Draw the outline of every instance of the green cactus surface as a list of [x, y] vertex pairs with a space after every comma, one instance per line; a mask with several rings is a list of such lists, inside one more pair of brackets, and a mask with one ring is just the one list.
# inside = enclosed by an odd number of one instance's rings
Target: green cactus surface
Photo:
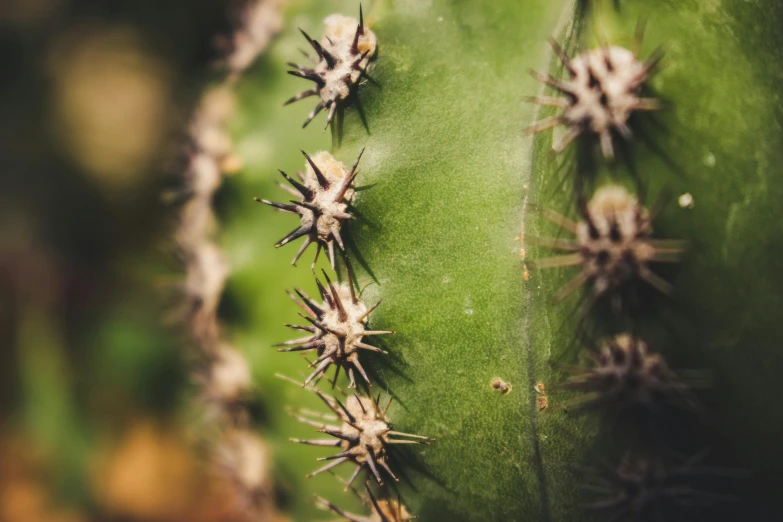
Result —
[[[239, 110], [233, 128], [244, 169], [228, 180], [218, 203], [233, 274], [223, 303], [230, 338], [251, 360], [263, 403], [258, 426], [273, 448], [279, 501], [294, 520], [328, 519], [313, 494], [354, 513], [369, 512], [329, 473], [305, 479], [332, 450], [289, 443], [288, 438], [311, 438], [313, 429], [298, 422], [290, 413], [302, 408], [328, 413], [316, 394], [276, 375], [302, 382], [312, 370], [298, 354], [277, 353], [271, 345], [297, 337], [282, 323], [304, 324], [284, 290], [297, 287], [318, 295], [310, 265], [314, 245], [294, 268], [289, 265], [300, 243], [274, 250], [274, 243], [297, 226], [297, 217], [253, 203], [253, 196], [284, 202], [292, 198], [278, 188], [280, 168], [290, 174], [306, 167], [300, 151], [328, 150], [349, 169], [363, 148], [350, 221], [341, 231], [357, 291], [368, 306], [383, 301], [370, 317], [369, 330], [393, 330], [396, 334], [372, 339], [389, 354], [361, 353], [361, 360], [382, 403], [395, 398], [387, 414], [395, 430], [434, 438], [431, 444], [395, 450], [390, 464], [401, 481], [388, 481], [381, 495], [398, 488], [409, 511], [423, 520], [520, 521], [660, 520], [775, 520], [780, 514], [775, 486], [783, 473], [783, 412], [770, 397], [783, 365], [781, 306], [783, 231], [780, 221], [783, 107], [778, 90], [783, 81], [783, 7], [773, 0], [656, 1], [538, 0], [379, 2], [363, 5], [364, 16], [378, 40], [378, 50], [353, 95], [340, 105], [329, 134], [323, 113], [305, 130], [300, 129], [313, 104], [306, 100], [284, 107], [282, 102], [308, 87], [303, 80], [286, 75], [286, 62], [303, 61], [296, 48], [307, 46], [296, 26], [320, 40], [323, 17], [334, 12], [359, 17], [357, 1], [299, 1], [288, 6], [286, 29], [239, 85]], [[683, 240], [677, 263], [649, 263], [651, 271], [672, 290], [636, 279], [591, 301], [592, 282], [557, 294], [580, 270], [579, 266], [546, 267], [542, 260], [558, 254], [543, 238], [572, 239], [551, 221], [552, 212], [583, 222], [588, 202], [601, 187], [618, 185], [651, 210], [653, 240]], [[639, 46], [638, 61], [662, 59], [644, 80], [640, 95], [658, 101], [657, 110], [635, 111], [629, 120], [631, 139], [614, 134], [612, 160], [587, 130], [557, 154], [551, 144], [569, 131], [566, 124], [530, 135], [530, 126], [563, 110], [530, 102], [529, 96], [565, 97], [530, 75], [531, 69], [564, 82], [570, 73], [547, 38], [552, 37], [570, 59], [592, 49]], [[588, 353], [607, 337], [626, 333], [642, 338], [671, 371], [671, 385], [645, 407], [629, 410], [613, 398], [590, 404], [573, 370], [591, 368]], [[663, 461], [667, 478], [639, 486], [661, 502], [632, 499], [619, 476], [626, 477], [639, 456], [648, 469]], [[331, 277], [347, 280], [344, 261]], [[352, 465], [333, 470], [347, 479]], [[343, 374], [335, 394], [349, 389]]]

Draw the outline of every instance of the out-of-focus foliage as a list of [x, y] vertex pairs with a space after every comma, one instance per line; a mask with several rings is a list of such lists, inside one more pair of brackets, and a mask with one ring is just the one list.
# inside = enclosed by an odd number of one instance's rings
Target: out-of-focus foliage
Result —
[[215, 36], [227, 31], [226, 3], [218, 0], [9, 0], [0, 9], [0, 347], [0, 520], [26, 521], [135, 520], [219, 520], [227, 498], [203, 472], [200, 458], [189, 448], [182, 411], [188, 381], [177, 331], [164, 323], [171, 305], [162, 300], [167, 285], [180, 276], [166, 249], [167, 211], [160, 196], [175, 170], [169, 159], [176, 157], [188, 115], [211, 74]]

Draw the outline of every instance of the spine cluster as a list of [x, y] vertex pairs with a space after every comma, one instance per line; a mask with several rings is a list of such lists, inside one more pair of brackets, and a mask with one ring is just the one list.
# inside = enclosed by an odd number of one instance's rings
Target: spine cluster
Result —
[[[333, 282], [325, 270], [323, 274], [325, 284], [315, 276], [319, 299], [315, 300], [296, 287], [289, 295], [302, 311], [299, 315], [308, 324], [285, 324], [290, 328], [307, 333], [302, 337], [279, 343], [281, 352], [315, 353], [313, 362], [305, 358], [310, 372], [302, 385], [321, 399], [330, 412], [325, 414], [307, 411], [296, 412], [295, 418], [331, 438], [291, 439], [296, 443], [334, 448], [339, 451], [317, 460], [329, 462], [307, 476], [315, 476], [347, 463], [353, 464], [353, 472], [345, 482], [347, 491], [363, 471], [369, 477], [365, 484], [366, 495], [359, 495], [372, 511], [369, 519], [349, 513], [323, 499], [318, 498], [317, 505], [353, 521], [362, 522], [404, 522], [412, 519], [399, 497], [392, 499], [383, 476], [398, 481], [391, 447], [402, 444], [428, 444], [430, 438], [395, 431], [389, 416], [391, 397], [385, 407], [380, 406], [380, 394], [376, 397], [370, 396], [371, 379], [362, 362], [362, 352], [387, 353], [383, 349], [368, 343], [368, 337], [393, 334], [393, 331], [372, 329], [368, 324], [380, 301], [369, 308], [358, 296], [351, 277], [350, 262], [343, 238], [345, 222], [355, 218], [350, 211], [355, 192], [354, 184], [363, 149], [349, 170], [326, 151], [310, 155], [303, 151], [306, 167], [294, 177], [279, 171], [289, 185], [280, 186], [295, 198], [285, 203], [255, 198], [259, 202], [299, 217], [299, 226], [279, 241], [277, 248], [304, 237], [293, 261], [293, 266], [311, 243], [317, 247], [311, 267], [313, 274], [321, 250], [326, 250], [333, 273], [341, 253], [347, 276], [345, 281]], [[340, 15], [331, 15], [325, 19], [326, 31], [320, 42], [301, 31], [317, 56], [307, 56], [315, 64], [309, 68], [291, 63], [291, 74], [314, 82], [314, 87], [291, 98], [286, 104], [311, 96], [318, 96], [319, 101], [306, 120], [304, 127], [322, 110], [328, 110], [327, 127], [332, 121], [338, 106], [346, 102], [357, 86], [376, 50], [376, 36], [366, 27], [361, 10], [359, 20]], [[335, 367], [329, 395], [318, 387], [331, 367]], [[347, 374], [352, 394], [345, 394], [337, 384], [341, 369]], [[373, 479], [380, 491], [374, 494], [368, 480]]]
[[227, 260], [215, 240], [215, 219], [211, 201], [221, 182], [221, 177], [226, 165], [231, 165], [231, 144], [223, 126], [231, 111], [233, 97], [227, 86], [216, 87], [205, 96], [193, 119], [190, 134], [191, 149], [185, 174], [186, 201], [181, 205], [179, 224], [175, 232], [178, 255], [185, 267], [185, 280], [182, 285], [183, 303], [179, 314], [187, 328], [194, 380], [201, 391], [197, 407], [201, 410], [205, 437], [215, 472], [220, 479], [230, 485], [235, 498], [232, 517], [236, 520], [266, 520], [275, 510], [271, 500], [271, 482], [268, 475], [268, 450], [265, 444], [250, 428], [251, 419], [248, 408], [252, 382], [249, 366], [242, 353], [221, 337], [218, 307], [229, 272]]
[[376, 309], [380, 302], [369, 309], [356, 295], [353, 287], [350, 282], [335, 286], [324, 271], [328, 287], [328, 291], [316, 277], [316, 283], [323, 301], [319, 306], [299, 289], [295, 289], [298, 298], [289, 293], [294, 302], [308, 314], [302, 317], [312, 324], [308, 326], [285, 324], [289, 328], [310, 332], [310, 336], [283, 342], [279, 351], [285, 352], [300, 351], [315, 351], [319, 357], [309, 366], [315, 366], [315, 370], [305, 380], [304, 387], [317, 377], [324, 374], [332, 364], [336, 367], [334, 378], [336, 380], [342, 367], [349, 377], [351, 389], [357, 387], [353, 369], [357, 370], [369, 387], [371, 382], [359, 360], [360, 351], [364, 350], [386, 354], [384, 350], [363, 342], [364, 336], [393, 334], [393, 331], [367, 330], [365, 327], [371, 312]]
[[292, 187], [282, 186], [282, 188], [297, 198], [289, 203], [279, 203], [257, 198], [256, 200], [285, 212], [298, 214], [300, 218], [300, 226], [288, 234], [274, 246], [278, 248], [303, 236], [306, 238], [292, 261], [293, 266], [312, 242], [318, 246], [311, 268], [313, 271], [321, 250], [326, 249], [333, 271], [335, 267], [335, 242], [343, 253], [345, 248], [340, 231], [344, 221], [354, 218], [347, 210], [355, 192], [352, 185], [358, 173], [357, 169], [362, 153], [356, 160], [350, 172], [328, 152], [318, 152], [313, 159], [306, 152], [302, 151], [306, 161], [305, 173], [297, 172], [298, 182], [281, 170], [279, 172]]
[[598, 139], [602, 153], [608, 160], [614, 157], [613, 135], [617, 134], [628, 141], [633, 135], [628, 122], [633, 112], [656, 110], [660, 107], [657, 99], [641, 97], [640, 91], [659, 63], [662, 54], [657, 53], [643, 63], [637, 57], [641, 41], [641, 30], [637, 35], [636, 49], [632, 51], [618, 46], [604, 46], [589, 51], [570, 59], [553, 38], [550, 43], [568, 72], [569, 80], [559, 80], [549, 75], [536, 72], [532, 73], [537, 79], [561, 93], [563, 97], [539, 96], [531, 98], [532, 102], [562, 109], [562, 113], [531, 125], [527, 131], [532, 134], [560, 125], [568, 127], [566, 133], [552, 148], [557, 152], [563, 151], [573, 140], [582, 135]]
[[294, 96], [287, 101], [286, 105], [311, 96], [317, 96], [319, 99], [315, 107], [305, 120], [303, 127], [307, 126], [323, 109], [328, 111], [325, 129], [332, 122], [339, 105], [346, 101], [364, 72], [376, 51], [377, 43], [375, 35], [365, 26], [362, 11], [360, 6], [360, 15], [358, 23], [354, 18], [335, 14], [325, 18], [326, 31], [323, 38], [320, 42], [311, 38], [306, 32], [300, 31], [316, 53], [316, 57], [305, 55], [314, 65], [306, 66], [289, 63], [292, 69], [289, 74], [314, 82], [313, 87]]

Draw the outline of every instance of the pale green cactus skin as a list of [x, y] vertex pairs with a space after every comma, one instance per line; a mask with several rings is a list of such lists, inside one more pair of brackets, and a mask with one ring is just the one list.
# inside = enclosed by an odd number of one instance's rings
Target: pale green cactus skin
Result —
[[[224, 242], [235, 266], [229, 292], [236, 315], [232, 338], [252, 359], [267, 413], [262, 429], [276, 451], [277, 480], [293, 519], [330, 518], [307, 501], [315, 493], [354, 512], [362, 510], [332, 475], [303, 479], [329, 451], [290, 444], [286, 439], [310, 434], [286, 413], [286, 407], [321, 408], [312, 394], [273, 376], [280, 372], [302, 381], [307, 365], [295, 355], [276, 353], [269, 345], [293, 337], [280, 324], [297, 321], [296, 309], [282, 291], [295, 285], [315, 294], [307, 253], [296, 269], [288, 265], [298, 245], [274, 250], [271, 245], [295, 226], [295, 217], [252, 206], [252, 196], [288, 201], [276, 187], [278, 167], [290, 173], [305, 167], [300, 152], [328, 149], [348, 167], [364, 147], [353, 207], [357, 218], [344, 232], [357, 281], [366, 303], [384, 302], [373, 314], [372, 327], [397, 331], [381, 345], [391, 353], [363, 357], [376, 391], [396, 398], [389, 415], [398, 430], [437, 438], [433, 444], [405, 451], [397, 463], [405, 505], [423, 520], [608, 520], [611, 515], [587, 507], [607, 497], [584, 489], [586, 467], [616, 466], [628, 450], [658, 457], [706, 455], [700, 465], [711, 468], [689, 486], [719, 493], [710, 506], [684, 510], [686, 520], [774, 520], [778, 514], [773, 483], [783, 473], [783, 411], [765, 400], [783, 368], [783, 321], [779, 320], [783, 279], [776, 267], [783, 243], [783, 227], [779, 225], [783, 128], [779, 88], [783, 79], [783, 8], [772, 0], [680, 2], [539, 0], [480, 2], [442, 0], [431, 2], [385, 2], [363, 6], [378, 41], [378, 53], [357, 95], [333, 124], [331, 147], [320, 116], [305, 132], [300, 129], [311, 103], [278, 106], [304, 87], [302, 79], [284, 79], [285, 61], [298, 61], [295, 48], [306, 45], [294, 26], [320, 37], [320, 19], [334, 11], [356, 16], [355, 2], [295, 4], [284, 34], [240, 86], [241, 108], [234, 130], [245, 169], [227, 183]], [[655, 237], [687, 240], [688, 252], [679, 263], [654, 269], [674, 287], [671, 297], [643, 291], [644, 309], [634, 321], [596, 305], [581, 324], [576, 315], [579, 291], [555, 305], [550, 298], [576, 273], [574, 268], [533, 270], [533, 262], [553, 253], [533, 245], [528, 238], [558, 234], [538, 210], [545, 207], [579, 220], [576, 200], [608, 182], [625, 186], [650, 206], [662, 192], [674, 196], [654, 221]], [[552, 131], [526, 136], [527, 126], [556, 112], [525, 101], [526, 96], [551, 93], [527, 73], [531, 69], [561, 77], [566, 73], [546, 39], [554, 36], [569, 53], [598, 46], [601, 41], [630, 48], [639, 18], [647, 21], [640, 57], [647, 58], [659, 45], [666, 55], [648, 88], [664, 103], [660, 111], [634, 116], [635, 138], [612, 163], [594, 152], [587, 162], [582, 138], [558, 155], [551, 151]], [[692, 391], [699, 403], [647, 428], [602, 421], [601, 411], [584, 413], [574, 408], [582, 396], [557, 388], [570, 376], [564, 367], [585, 363], [583, 325], [595, 336], [633, 328], [662, 354], [670, 368], [699, 370], [707, 385]], [[507, 394], [491, 387], [497, 377], [512, 386]], [[693, 196], [693, 207], [677, 202], [683, 193]], [[630, 520], [656, 516], [642, 510]]]

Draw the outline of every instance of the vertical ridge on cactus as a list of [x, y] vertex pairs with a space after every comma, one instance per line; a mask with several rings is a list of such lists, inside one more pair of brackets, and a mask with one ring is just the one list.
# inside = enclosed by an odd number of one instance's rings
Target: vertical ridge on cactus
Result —
[[[378, 318], [398, 331], [389, 349], [396, 357], [370, 357], [380, 368], [380, 387], [404, 402], [389, 414], [409, 432], [428, 434], [439, 441], [416, 455], [409, 471], [417, 492], [406, 496], [408, 507], [424, 519], [479, 520], [509, 520], [517, 517], [546, 520], [551, 506], [539, 488], [539, 478], [562, 475], [559, 469], [545, 469], [537, 424], [551, 421], [568, 429], [576, 442], [582, 418], [568, 426], [559, 415], [541, 414], [534, 385], [539, 381], [553, 382], [542, 354], [525, 350], [524, 313], [526, 287], [514, 241], [523, 212], [524, 184], [530, 180], [522, 134], [534, 107], [520, 103], [520, 94], [536, 85], [524, 71], [547, 55], [542, 45], [558, 18], [570, 15], [570, 2], [549, 2], [491, 9], [449, 2], [422, 15], [414, 9], [401, 9], [376, 21], [373, 27], [384, 46], [372, 74], [382, 87], [360, 89], [357, 104], [346, 109], [341, 151], [348, 156], [366, 144], [365, 163], [371, 165], [361, 181], [373, 189], [359, 192], [352, 204], [363, 218], [352, 221], [346, 230], [364, 261], [354, 263], [359, 284], [385, 300]], [[571, 445], [558, 434], [559, 459], [569, 459]], [[514, 391], [502, 395], [489, 386], [498, 377]], [[564, 504], [576, 497], [577, 491], [557, 490]], [[532, 16], [547, 21], [533, 27], [524, 21]], [[472, 28], [466, 42], [461, 28]], [[558, 411], [557, 402], [544, 411]]]
[[280, 28], [279, 6], [276, 0], [252, 0], [248, 2], [227, 2], [226, 7], [235, 14], [231, 30], [224, 41], [226, 53], [220, 64], [227, 76], [205, 91], [189, 120], [184, 148], [188, 157], [184, 171], [179, 173], [182, 186], [179, 191], [188, 198], [181, 207], [172, 238], [185, 269], [181, 308], [188, 356], [192, 361], [201, 361], [191, 368], [193, 380], [198, 386], [198, 401], [193, 405], [201, 412], [201, 442], [212, 456], [213, 466], [229, 488], [233, 503], [225, 513], [227, 517], [269, 519], [277, 516], [277, 507], [271, 497], [273, 486], [266, 444], [250, 429], [251, 417], [250, 393], [253, 388], [250, 367], [242, 352], [232, 347], [222, 336], [222, 325], [218, 310], [231, 269], [216, 237], [216, 211], [212, 201], [222, 182], [222, 176], [235, 162], [233, 144], [226, 127], [236, 108], [232, 84], [265, 48]]

